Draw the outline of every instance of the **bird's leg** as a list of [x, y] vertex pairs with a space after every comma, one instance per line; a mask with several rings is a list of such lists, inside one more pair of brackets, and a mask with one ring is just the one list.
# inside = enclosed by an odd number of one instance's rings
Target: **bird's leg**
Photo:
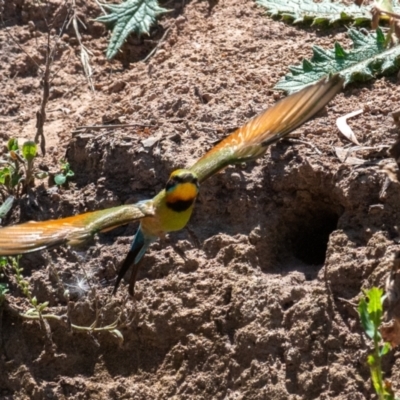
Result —
[[185, 227], [189, 235], [194, 243], [197, 249], [201, 247], [201, 244], [197, 236], [193, 230], [188, 226]]
[[188, 260], [185, 254], [185, 252], [176, 245], [176, 241], [173, 241], [170, 236], [164, 236], [162, 239], [173, 248], [173, 249], [185, 262]]
[[[173, 241], [170, 236], [163, 236], [162, 239], [163, 240], [172, 247], [175, 252], [186, 262], [188, 259], [184, 251], [181, 249], [176, 245], [176, 241]], [[187, 231], [194, 244], [196, 248], [200, 248], [201, 244], [199, 240], [193, 230], [191, 230], [187, 225], [184, 229]]]

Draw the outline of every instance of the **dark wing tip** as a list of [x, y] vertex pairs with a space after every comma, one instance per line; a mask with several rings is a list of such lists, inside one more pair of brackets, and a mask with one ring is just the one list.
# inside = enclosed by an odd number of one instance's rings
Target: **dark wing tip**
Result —
[[[135, 266], [135, 259], [138, 253], [138, 251], [129, 251], [120, 268], [114, 287], [112, 294], [113, 295], [115, 295], [122, 279], [125, 275], [130, 267], [132, 266], [137, 267], [138, 265], [137, 263]], [[134, 268], [134, 269], [131, 274], [135, 274], [135, 278], [136, 278], [137, 270], [138, 268]], [[133, 293], [133, 288], [132, 291]]]

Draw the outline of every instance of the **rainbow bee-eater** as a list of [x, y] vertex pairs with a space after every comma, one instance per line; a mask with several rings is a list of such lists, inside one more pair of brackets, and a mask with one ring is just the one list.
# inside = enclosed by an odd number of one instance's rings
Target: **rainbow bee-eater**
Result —
[[103, 232], [140, 219], [140, 224], [128, 254], [121, 266], [113, 291], [116, 292], [121, 280], [129, 268], [133, 266], [129, 290], [132, 296], [139, 263], [150, 244], [167, 233], [180, 230], [185, 227], [191, 216], [193, 208], [201, 183], [211, 176], [229, 165], [254, 160], [264, 155], [268, 146], [285, 136], [308, 120], [326, 105], [342, 89], [343, 81], [338, 75], [321, 80], [321, 81], [283, 99], [239, 128], [209, 151], [192, 166], [186, 169], [178, 169], [171, 174], [164, 189], [152, 199], [136, 203], [82, 214], [62, 219], [39, 222], [29, 222], [0, 229], [0, 255], [15, 255], [39, 250], [59, 244], [78, 245], [99, 232]]

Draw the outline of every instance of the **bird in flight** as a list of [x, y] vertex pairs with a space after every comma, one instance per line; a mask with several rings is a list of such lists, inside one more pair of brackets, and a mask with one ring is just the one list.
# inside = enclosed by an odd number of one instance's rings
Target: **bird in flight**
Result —
[[343, 81], [337, 74], [307, 87], [302, 90], [283, 99], [239, 128], [209, 151], [193, 165], [186, 169], [179, 169], [172, 172], [164, 189], [153, 198], [133, 204], [120, 206], [60, 219], [37, 222], [31, 222], [0, 228], [0, 256], [16, 255], [35, 251], [62, 244], [79, 245], [97, 233], [102, 232], [139, 220], [140, 224], [130, 249], [120, 268], [112, 294], [115, 294], [122, 279], [131, 266], [133, 268], [128, 291], [132, 296], [140, 262], [150, 244], [169, 232], [181, 230], [189, 221], [200, 186], [206, 179], [229, 165], [254, 160], [264, 155], [268, 146], [282, 138], [307, 121], [325, 106], [342, 89]]

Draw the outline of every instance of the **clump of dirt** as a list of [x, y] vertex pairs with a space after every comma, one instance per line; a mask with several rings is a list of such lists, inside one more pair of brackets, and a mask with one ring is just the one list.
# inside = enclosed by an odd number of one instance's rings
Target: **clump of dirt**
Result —
[[[154, 243], [144, 259], [139, 275], [134, 299], [128, 298], [124, 284], [115, 298], [110, 296], [112, 282], [128, 248], [136, 226], [123, 227], [101, 235], [83, 252], [60, 248], [23, 257], [24, 274], [39, 302], [49, 301], [48, 313], [64, 317], [44, 323], [22, 319], [16, 310], [28, 310], [28, 303], [11, 276], [7, 303], [1, 310], [0, 398], [37, 399], [51, 398], [64, 399], [369, 399], [372, 395], [366, 358], [369, 349], [361, 330], [355, 305], [364, 286], [383, 285], [399, 249], [400, 185], [387, 180], [376, 160], [389, 160], [388, 148], [398, 136], [388, 113], [396, 108], [400, 97], [396, 76], [346, 88], [318, 117], [298, 130], [303, 142], [287, 139], [273, 146], [264, 159], [244, 166], [231, 167], [204, 182], [189, 228], [170, 236], [179, 253], [167, 241]], [[76, 175], [69, 188], [56, 190], [43, 183], [19, 200], [10, 222], [55, 218], [150, 198], [162, 188], [172, 170], [190, 165], [217, 141], [274, 102], [279, 96], [270, 89], [290, 66], [311, 53], [312, 43], [331, 48], [333, 31], [316, 31], [312, 28], [289, 26], [269, 18], [253, 3], [235, 0], [215, 3], [199, 1], [169, 4], [172, 12], [164, 16], [148, 38], [129, 38], [117, 60], [106, 62], [107, 31], [92, 19], [101, 13], [95, 1], [77, 2], [77, 13], [88, 29], [82, 31], [84, 43], [90, 50], [95, 92], [89, 90], [79, 59], [79, 47], [71, 25], [61, 37], [53, 67], [58, 73], [53, 81], [45, 129], [49, 152], [41, 162], [56, 170], [61, 158], [66, 157]], [[57, 34], [69, 11], [64, 1], [52, 0], [41, 7], [34, 0], [22, 0], [3, 4], [6, 29], [0, 30], [2, 138], [33, 138], [35, 130], [35, 110], [42, 98], [37, 65], [43, 65], [47, 26], [43, 21], [43, 12]], [[388, 145], [379, 151], [364, 150], [356, 154], [369, 162], [358, 167], [339, 161], [333, 148], [347, 145], [335, 129], [335, 118], [362, 107], [365, 112], [350, 124], [364, 146]], [[115, 332], [75, 332], [68, 323], [89, 327], [98, 315], [99, 327], [116, 322], [124, 340]], [[388, 355], [384, 368], [399, 393], [400, 370], [397, 350]], [[169, 28], [164, 40], [148, 62], [139, 61], [146, 57]], [[95, 124], [110, 124], [106, 130], [76, 129]], [[336, 37], [345, 42], [345, 28], [337, 28]], [[113, 124], [137, 124], [127, 128], [114, 128]]]

